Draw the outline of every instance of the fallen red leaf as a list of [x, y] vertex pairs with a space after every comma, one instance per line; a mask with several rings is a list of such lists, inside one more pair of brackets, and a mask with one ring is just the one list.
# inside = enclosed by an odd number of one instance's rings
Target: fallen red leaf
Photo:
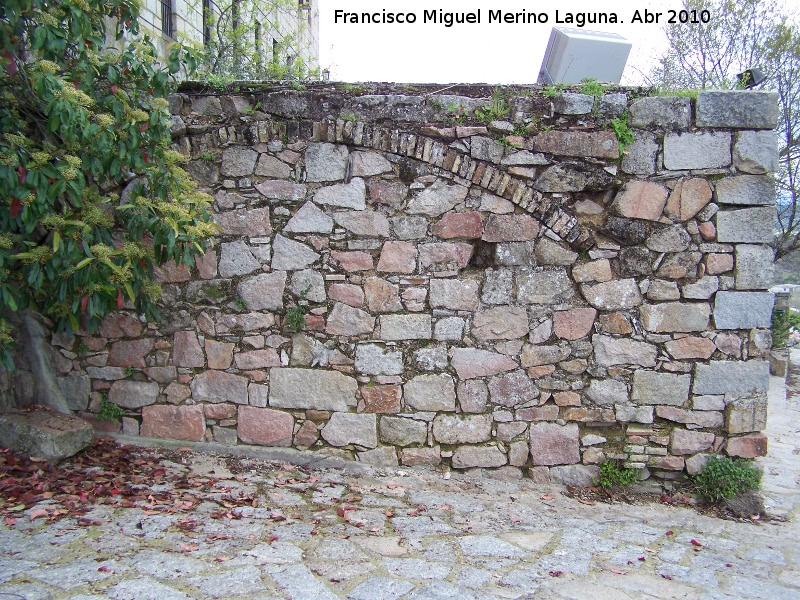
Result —
[[195, 544], [185, 544], [181, 542], [180, 545], [181, 550], [185, 552], [190, 552], [195, 551], [199, 549], [199, 545]]
[[32, 521], [37, 518], [43, 517], [47, 517], [48, 513], [49, 512], [45, 509], [36, 509], [30, 512], [29, 517], [31, 521]]
[[555, 570], [553, 571], [549, 571], [549, 575], [552, 577], [560, 577], [563, 573], [563, 572], [559, 570]]
[[665, 574], [661, 574], [661, 577], [668, 580], [672, 580], [672, 576]]
[[691, 539], [690, 542], [691, 544], [695, 546], [701, 547], [704, 545], [695, 539]]
[[17, 522], [15, 518], [11, 517], [5, 517], [4, 520], [6, 525], [9, 526], [14, 526]]
[[611, 568], [611, 572], [615, 574], [622, 575], [628, 574], [624, 571], [612, 569]]
[[547, 501], [553, 500], [554, 498], [554, 496], [550, 495], [547, 495], [540, 497], [540, 500]]
[[668, 530], [666, 533], [667, 537], [668, 536], [674, 535], [674, 532], [672, 530]]

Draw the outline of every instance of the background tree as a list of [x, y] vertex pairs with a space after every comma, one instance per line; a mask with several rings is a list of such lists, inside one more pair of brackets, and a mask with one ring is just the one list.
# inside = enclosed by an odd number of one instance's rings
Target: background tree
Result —
[[708, 23], [675, 23], [664, 28], [670, 46], [648, 79], [657, 87], [668, 90], [707, 88], [736, 88], [739, 84], [736, 75], [751, 67], [759, 67], [767, 76], [767, 80], [760, 88], [778, 91], [780, 116], [777, 130], [780, 148], [780, 166], [776, 178], [778, 193], [778, 229], [774, 245], [777, 259], [800, 248], [800, 172], [797, 167], [800, 162], [800, 32], [796, 18], [771, 0], [683, 0], [683, 8], [688, 11], [709, 11], [711, 18]]
[[205, 40], [199, 72], [201, 77], [210, 81], [261, 80], [304, 79], [316, 74], [316, 66], [307, 64], [308, 47], [309, 19], [316, 17], [310, 13], [311, 3], [294, 0], [208, 0], [204, 14]]
[[138, 38], [137, 0], [6, 0], [0, 4], [0, 355], [7, 368], [12, 368], [12, 338], [20, 340], [36, 381], [35, 401], [63, 412], [70, 411], [56, 384], [48, 358], [42, 316], [51, 320], [57, 332], [95, 331], [104, 315], [127, 306], [150, 319], [157, 319], [160, 288], [153, 278], [154, 266], [172, 260], [194, 265], [194, 256], [205, 251], [205, 241], [216, 230], [208, 221], [209, 196], [200, 193], [180, 165], [186, 159], [170, 148], [168, 96], [171, 73], [178, 73], [185, 61], [191, 69], [194, 57], [174, 46], [165, 69], [158, 64], [156, 50], [147, 38]]

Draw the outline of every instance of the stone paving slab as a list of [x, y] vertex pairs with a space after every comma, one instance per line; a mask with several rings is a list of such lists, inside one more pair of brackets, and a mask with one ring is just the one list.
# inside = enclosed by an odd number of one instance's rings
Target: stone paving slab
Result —
[[[493, 479], [477, 470], [469, 475], [425, 470], [371, 469], [356, 465], [297, 468], [288, 463], [318, 461], [319, 457], [281, 452], [277, 464], [252, 455], [239, 456], [237, 473], [222, 454], [185, 453], [183, 463], [163, 461], [171, 472], [218, 477], [218, 493], [189, 512], [154, 514], [140, 507], [96, 506], [85, 517], [98, 525], [80, 526], [74, 518], [52, 523], [21, 517], [13, 528], [0, 524], [0, 598], [67, 600], [197, 600], [208, 599], [274, 600], [575, 599], [660, 599], [726, 600], [738, 598], [800, 599], [800, 543], [798, 478], [800, 474], [800, 351], [794, 351], [788, 386], [779, 377], [771, 379], [768, 430], [771, 452], [760, 463], [764, 470], [764, 494], [768, 512], [786, 519], [761, 523], [720, 520], [685, 507], [656, 504], [584, 504], [563, 494], [562, 487]], [[220, 518], [218, 502], [231, 493], [257, 497], [258, 507], [242, 506]], [[194, 527], [181, 529], [182, 519], [193, 519]]]

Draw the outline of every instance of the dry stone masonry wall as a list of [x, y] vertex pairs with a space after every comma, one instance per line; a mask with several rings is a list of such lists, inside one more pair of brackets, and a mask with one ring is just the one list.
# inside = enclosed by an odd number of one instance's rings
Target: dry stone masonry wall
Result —
[[[509, 111], [497, 121], [478, 123], [494, 91], [481, 87], [447, 92], [327, 89], [313, 91], [282, 90], [233, 95], [178, 94], [172, 100], [174, 143], [190, 159], [189, 170], [215, 196], [214, 221], [221, 227], [217, 243], [192, 270], [180, 265], [163, 271], [165, 322], [148, 326], [129, 313], [107, 318], [98, 336], [72, 341], [55, 338], [63, 384], [78, 409], [92, 420], [104, 396], [126, 409], [123, 431], [144, 436], [314, 449], [378, 465], [441, 465], [459, 469], [492, 468], [504, 476], [587, 483], [604, 459], [619, 459], [661, 479], [699, 470], [709, 452], [749, 457], [763, 455], [771, 313], [772, 236], [775, 221], [776, 97], [762, 92], [701, 92], [697, 98], [636, 97], [636, 90], [615, 91], [600, 98], [569, 92], [548, 99], [537, 88], [499, 90]], [[622, 155], [609, 120], [627, 117], [636, 139]], [[306, 325], [297, 333], [289, 326], [302, 317]]]

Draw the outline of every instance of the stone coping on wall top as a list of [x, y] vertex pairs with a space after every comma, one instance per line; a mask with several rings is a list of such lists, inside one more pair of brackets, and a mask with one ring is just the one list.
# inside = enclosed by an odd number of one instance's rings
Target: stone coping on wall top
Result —
[[[213, 87], [202, 81], [182, 81], [176, 91], [196, 95], [225, 95], [233, 93], [256, 93], [290, 91], [300, 91], [336, 93], [343, 93], [351, 96], [355, 95], [372, 94], [405, 95], [416, 92], [428, 95], [439, 93], [455, 94], [474, 98], [489, 97], [498, 90], [527, 93], [534, 91], [542, 91], [548, 87], [540, 84], [446, 83], [361, 82], [348, 82], [282, 81], [233, 81], [225, 85], [224, 89]], [[606, 92], [621, 92], [639, 96], [649, 95], [653, 88], [645, 86], [622, 86], [610, 84], [604, 84]], [[579, 90], [579, 84], [565, 86], [564, 91], [573, 92]]]

